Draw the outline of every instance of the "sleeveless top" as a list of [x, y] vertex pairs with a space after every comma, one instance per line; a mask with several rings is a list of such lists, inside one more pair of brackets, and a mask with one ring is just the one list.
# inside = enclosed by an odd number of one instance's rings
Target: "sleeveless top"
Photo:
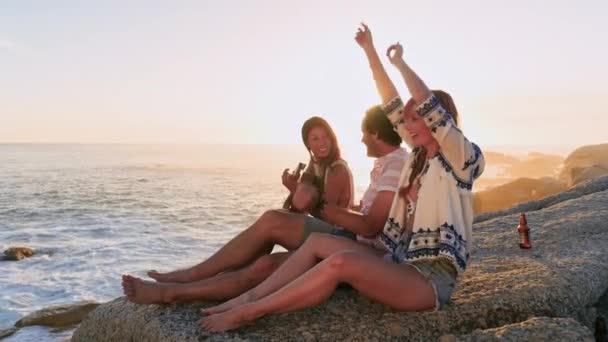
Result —
[[338, 165], [344, 166], [349, 176], [350, 186], [350, 198], [348, 206], [349, 209], [354, 203], [354, 185], [353, 176], [351, 171], [346, 161], [342, 159], [338, 159], [328, 166], [330, 167], [324, 167], [317, 163], [311, 160], [309, 166], [304, 173], [313, 171], [315, 176], [318, 181], [317, 184], [321, 187], [320, 191], [322, 195], [323, 194], [327, 185], [328, 176], [331, 169]]

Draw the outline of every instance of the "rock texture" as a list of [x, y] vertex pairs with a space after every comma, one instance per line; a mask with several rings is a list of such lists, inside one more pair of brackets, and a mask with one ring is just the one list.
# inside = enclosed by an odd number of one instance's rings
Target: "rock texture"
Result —
[[582, 169], [573, 169], [573, 177], [571, 181], [571, 185], [576, 185], [583, 182], [601, 177], [608, 174], [608, 161], [602, 164], [596, 164], [586, 168]]
[[24, 317], [15, 323], [15, 327], [22, 327], [34, 325], [40, 325], [54, 327], [64, 327], [79, 323], [87, 314], [99, 306], [99, 303], [86, 301], [67, 305], [55, 306], [36, 311]]
[[9, 261], [16, 261], [24, 259], [24, 258], [33, 256], [35, 254], [34, 250], [28, 247], [25, 247], [22, 246], [18, 247], [11, 247], [4, 251], [4, 255], [3, 259]]
[[0, 331], [0, 339], [2, 339], [4, 338], [12, 335], [20, 329], [16, 327], [12, 327], [12, 328], [1, 330]]
[[605, 185], [587, 184], [587, 188], [548, 203], [541, 210], [527, 213], [533, 247], [529, 250], [520, 250], [515, 229], [518, 223], [518, 213], [510, 213], [475, 224], [475, 240], [471, 264], [460, 280], [451, 302], [444, 311], [436, 312], [405, 313], [393, 311], [359, 296], [353, 290], [340, 290], [324, 305], [299, 312], [265, 317], [234, 332], [212, 335], [200, 329], [197, 323], [200, 318], [197, 310], [210, 304], [202, 302], [176, 305], [136, 305], [119, 298], [98, 308], [89, 314], [74, 334], [72, 341], [103, 341], [126, 340], [145, 341], [252, 340], [294, 341], [309, 340], [336, 340], [361, 341], [394, 339], [415, 340], [435, 340], [446, 334], [460, 335], [473, 334], [476, 329], [486, 330], [525, 321], [531, 317], [556, 317], [573, 318], [591, 329], [595, 325], [597, 309], [593, 307], [608, 287], [608, 189], [585, 193], [591, 188], [596, 190]]
[[[577, 149], [568, 156], [565, 161], [559, 176], [560, 180], [567, 183], [569, 187], [589, 179], [590, 176], [596, 176], [600, 174], [608, 174], [608, 144], [600, 144], [596, 145], [585, 146]], [[581, 176], [587, 168], [595, 168], [598, 170], [592, 171], [587, 171], [589, 174]], [[597, 173], [601, 170], [606, 170], [605, 173]]]
[[501, 341], [506, 342], [511, 341], [515, 342], [524, 341], [544, 341], [548, 342], [561, 341], [578, 341], [593, 342], [594, 338], [593, 334], [587, 327], [583, 326], [575, 320], [570, 318], [556, 318], [536, 317], [520, 323], [512, 324], [498, 328], [482, 330], [477, 330], [470, 334], [465, 335], [448, 339], [442, 336], [443, 340], [449, 340], [463, 342], [488, 342]]

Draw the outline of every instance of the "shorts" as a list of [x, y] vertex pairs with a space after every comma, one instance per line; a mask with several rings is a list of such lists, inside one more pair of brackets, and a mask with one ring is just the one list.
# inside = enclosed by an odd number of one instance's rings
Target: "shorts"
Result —
[[[434, 310], [439, 310], [443, 309], [450, 299], [456, 285], [457, 272], [451, 261], [445, 258], [438, 258], [434, 259], [430, 259], [413, 261], [406, 261], [402, 263], [413, 266], [425, 279], [429, 280], [433, 288], [436, 298], [436, 304]], [[395, 262], [394, 261], [391, 254], [390, 253], [385, 256], [385, 259]]]
[[324, 233], [343, 237], [352, 240], [356, 240], [356, 235], [353, 233], [340, 228], [312, 216], [306, 216], [304, 223], [304, 230], [302, 240], [303, 243], [312, 233]]

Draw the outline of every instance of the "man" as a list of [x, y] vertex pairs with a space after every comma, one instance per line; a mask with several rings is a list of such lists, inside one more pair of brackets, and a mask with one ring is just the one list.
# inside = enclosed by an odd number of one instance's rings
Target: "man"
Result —
[[[345, 232], [349, 232], [360, 241], [376, 245], [374, 238], [381, 232], [388, 217], [392, 202], [397, 190], [400, 175], [408, 155], [404, 148], [400, 148], [401, 138], [394, 130], [382, 107], [376, 106], [367, 111], [362, 123], [363, 141], [367, 148], [367, 155], [376, 159], [370, 177], [370, 183], [362, 199], [359, 211], [353, 211], [330, 204], [318, 206], [323, 218], [336, 226], [311, 216], [276, 210], [266, 211], [258, 221], [235, 237], [208, 259], [190, 268], [164, 274], [148, 273], [159, 282], [149, 282], [127, 275], [123, 275], [123, 290], [129, 300], [140, 304], [163, 302], [168, 303], [177, 300], [197, 299], [220, 300], [232, 298], [254, 287], [265, 279], [289, 256], [285, 253], [269, 254], [276, 243], [289, 251], [297, 250], [311, 233], [318, 232], [340, 235], [343, 233], [334, 226], [341, 227]], [[314, 190], [303, 184], [298, 187], [292, 203], [299, 208], [309, 208], [317, 195]]]

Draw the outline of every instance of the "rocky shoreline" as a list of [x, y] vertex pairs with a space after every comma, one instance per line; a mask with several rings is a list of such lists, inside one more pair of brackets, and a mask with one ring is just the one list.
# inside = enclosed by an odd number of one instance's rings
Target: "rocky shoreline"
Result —
[[325, 305], [299, 312], [266, 317], [249, 326], [224, 334], [209, 334], [198, 327], [199, 309], [211, 304], [203, 302], [168, 305], [135, 305], [121, 298], [100, 306], [85, 319], [73, 335], [72, 341], [99, 341], [122, 340], [149, 341], [198, 341], [206, 338], [211, 341], [244, 340], [298, 341], [303, 340], [384, 340], [389, 339], [416, 340], [453, 339], [466, 341], [505, 335], [504, 340], [528, 339], [543, 340], [554, 340], [559, 329], [576, 335], [578, 340], [589, 340], [594, 332], [599, 309], [595, 306], [608, 288], [608, 192], [605, 186], [608, 178], [604, 177], [580, 185], [561, 200], [540, 205], [537, 211], [528, 212], [528, 222], [531, 229], [533, 249], [520, 250], [516, 230], [519, 211], [485, 219], [475, 224], [475, 247], [472, 253], [472, 262], [460, 281], [452, 302], [444, 311], [436, 312], [408, 313], [397, 312], [363, 298], [351, 290], [340, 289]]

